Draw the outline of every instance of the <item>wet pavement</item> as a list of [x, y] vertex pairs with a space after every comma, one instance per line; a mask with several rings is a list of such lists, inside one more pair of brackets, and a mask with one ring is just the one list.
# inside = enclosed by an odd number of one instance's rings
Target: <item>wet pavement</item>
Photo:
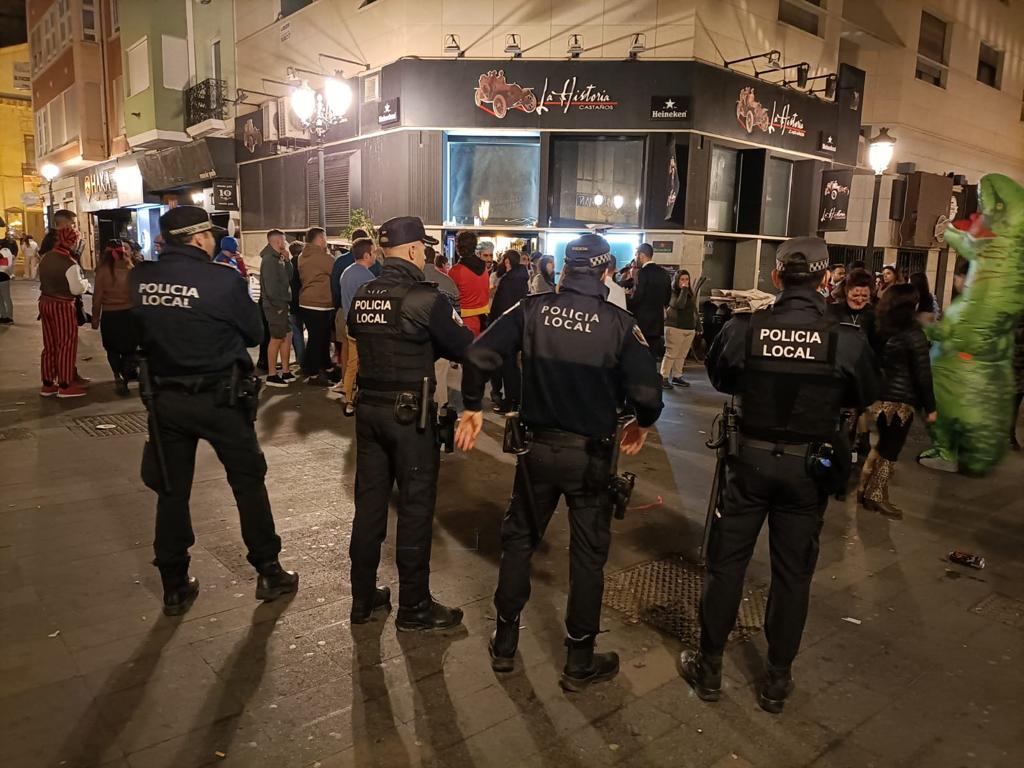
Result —
[[[105, 425], [142, 410], [139, 398], [115, 395], [97, 332], [81, 330], [80, 370], [94, 380], [87, 398], [59, 402], [37, 396], [40, 329], [34, 319], [35, 282], [14, 283], [17, 324], [0, 328], [0, 764], [7, 768], [110, 766], [120, 768], [409, 766], [860, 766], [1015, 766], [1024, 764], [1024, 561], [1024, 506], [1019, 453], [984, 480], [930, 473], [911, 461], [926, 439], [916, 426], [891, 492], [907, 516], [895, 523], [848, 503], [833, 502], [827, 514], [807, 630], [795, 670], [797, 688], [782, 717], [760, 711], [753, 687], [766, 653], [763, 633], [728, 649], [722, 701], [710, 705], [697, 700], [673, 669], [680, 642], [606, 608], [599, 648], [619, 651], [623, 668], [617, 680], [576, 696], [559, 690], [569, 531], [561, 508], [535, 560], [533, 595], [524, 617], [517, 671], [501, 677], [490, 670], [486, 647], [499, 552], [499, 525], [512, 477], [512, 462], [500, 452], [500, 423], [490, 417], [474, 454], [444, 456], [433, 546], [432, 589], [437, 599], [466, 609], [465, 629], [442, 637], [397, 634], [393, 615], [364, 626], [350, 627], [346, 548], [353, 514], [354, 424], [323, 391], [300, 385], [263, 392], [258, 428], [269, 466], [268, 486], [285, 549], [281, 561], [301, 572], [301, 590], [290, 602], [256, 603], [254, 573], [245, 561], [233, 498], [211, 449], [201, 447], [191, 503], [197, 542], [191, 554], [203, 591], [189, 614], [176, 620], [162, 616], [158, 575], [150, 563], [154, 498], [137, 477], [144, 436], [131, 427], [85, 430], [74, 419]], [[698, 367], [690, 367], [691, 389], [668, 392], [664, 416], [643, 454], [623, 464], [639, 476], [630, 514], [615, 523], [609, 573], [673, 554], [696, 557], [713, 462], [702, 441], [721, 402]], [[944, 561], [954, 547], [984, 554], [989, 566], [977, 572]], [[766, 533], [747, 577], [757, 587], [769, 583]], [[388, 538], [380, 578], [396, 588], [392, 538]]]

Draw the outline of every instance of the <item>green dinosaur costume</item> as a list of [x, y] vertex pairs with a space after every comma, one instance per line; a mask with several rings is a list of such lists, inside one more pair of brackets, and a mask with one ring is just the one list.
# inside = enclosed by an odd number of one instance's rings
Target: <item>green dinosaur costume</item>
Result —
[[933, 343], [931, 356], [938, 417], [931, 430], [934, 446], [919, 457], [923, 465], [937, 467], [944, 463], [970, 474], [984, 474], [996, 466], [1007, 448], [1015, 387], [1012, 367], [1014, 326], [1024, 309], [1024, 189], [1005, 175], [991, 174], [983, 177], [979, 185], [980, 211], [968, 225], [947, 226], [945, 241], [971, 263], [961, 295], [939, 322], [926, 329]]

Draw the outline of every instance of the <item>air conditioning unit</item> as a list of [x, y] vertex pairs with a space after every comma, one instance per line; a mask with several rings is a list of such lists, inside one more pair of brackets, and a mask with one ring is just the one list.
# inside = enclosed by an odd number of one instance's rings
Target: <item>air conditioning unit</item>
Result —
[[260, 107], [262, 113], [263, 135], [264, 141], [276, 141], [280, 138], [278, 129], [279, 113], [279, 99], [269, 99], [262, 103]]
[[305, 128], [296, 117], [290, 105], [288, 97], [280, 97], [277, 101], [277, 124], [278, 139], [308, 139], [309, 137]]

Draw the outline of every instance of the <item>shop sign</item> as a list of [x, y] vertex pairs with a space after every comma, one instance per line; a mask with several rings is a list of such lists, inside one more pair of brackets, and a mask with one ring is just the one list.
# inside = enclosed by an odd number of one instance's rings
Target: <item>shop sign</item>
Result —
[[31, 90], [31, 73], [30, 64], [25, 61], [15, 61], [13, 64], [13, 84], [15, 89], [20, 90]]
[[689, 101], [685, 96], [677, 95], [670, 96], [653, 96], [651, 100], [651, 120], [683, 120], [688, 119]]
[[838, 148], [833, 134], [822, 130], [819, 134], [819, 150], [833, 154], [837, 152]]
[[399, 125], [401, 121], [400, 114], [400, 98], [397, 97], [380, 102], [378, 106], [378, 113], [377, 122], [380, 127], [388, 127], [394, 125]]
[[90, 201], [111, 199], [117, 196], [117, 187], [112, 168], [90, 170], [83, 178], [83, 188], [86, 199]]
[[214, 210], [238, 210], [237, 188], [234, 181], [214, 181], [212, 186]]
[[607, 91], [594, 84], [573, 76], [552, 84], [546, 75], [538, 95], [533, 87], [514, 82], [509, 83], [503, 70], [490, 70], [480, 75], [474, 93], [474, 102], [479, 109], [501, 120], [512, 110], [541, 115], [553, 110], [565, 114], [573, 111], [613, 110], [618, 104]]
[[654, 253], [672, 253], [674, 243], [670, 240], [653, 240], [651, 243]]
[[853, 170], [841, 170], [822, 172], [821, 200], [819, 207], [818, 223], [817, 230], [822, 231], [845, 231], [847, 227], [847, 220], [853, 174]]
[[804, 137], [806, 132], [803, 120], [798, 112], [786, 101], [773, 100], [770, 110], [757, 100], [756, 91], [753, 86], [747, 86], [740, 89], [736, 105], [736, 116], [739, 123], [748, 135], [754, 134], [755, 129], [771, 135], [777, 133], [782, 136], [789, 135]]

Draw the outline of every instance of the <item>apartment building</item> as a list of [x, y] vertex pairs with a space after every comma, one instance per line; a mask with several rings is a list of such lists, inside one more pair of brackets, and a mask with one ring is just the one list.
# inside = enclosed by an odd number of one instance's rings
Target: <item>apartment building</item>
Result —
[[28, 232], [39, 238], [42, 232], [42, 200], [38, 194], [39, 178], [36, 170], [34, 125], [31, 107], [29, 49], [27, 44], [0, 47], [0, 217], [6, 222], [7, 232], [18, 239]]
[[[883, 182], [874, 261], [928, 269], [935, 280], [954, 268], [935, 232], [957, 194], [965, 212], [979, 177], [993, 170], [1024, 178], [1024, 127], [1022, 123], [1024, 8], [1019, 0], [667, 0], [532, 2], [528, 0], [252, 0], [235, 6], [237, 85], [262, 105], [235, 120], [244, 230], [316, 221], [313, 150], [289, 106], [288, 94], [303, 82], [318, 90], [332, 74], [349, 82], [356, 96], [351, 112], [324, 139], [336, 192], [326, 216], [339, 232], [350, 209], [364, 207], [375, 219], [415, 212], [447, 239], [457, 226], [477, 226], [488, 235], [550, 251], [585, 225], [608, 226], [629, 245], [642, 237], [660, 243], [658, 259], [709, 275], [713, 285], [765, 286], [777, 243], [787, 236], [823, 230], [838, 260], [864, 257], [874, 176], [866, 164], [865, 141], [885, 125], [896, 138], [895, 158]], [[528, 100], [513, 104], [473, 103], [478, 77], [492, 73], [539, 96], [540, 111]], [[568, 105], [560, 118], [547, 108], [570, 78], [606, 95], [609, 104]], [[822, 223], [823, 190], [830, 181], [830, 193], [845, 189], [841, 215]], [[676, 109], [657, 109], [657, 97], [671, 97]], [[486, 175], [504, 179], [502, 190], [487, 186]], [[265, 194], [267, 184], [296, 194]]]
[[[87, 242], [83, 263], [90, 267], [103, 244], [113, 236], [136, 239], [150, 256], [160, 213], [180, 201], [213, 206], [213, 181], [234, 182], [235, 168], [230, 139], [215, 136], [228, 128], [228, 87], [224, 77], [233, 78], [233, 2], [226, 0], [27, 0], [33, 103], [39, 164], [53, 163], [60, 171], [53, 185], [55, 206], [76, 210]], [[225, 210], [217, 215], [226, 225], [231, 214]], [[211, 57], [211, 35], [216, 36], [217, 44]]]

